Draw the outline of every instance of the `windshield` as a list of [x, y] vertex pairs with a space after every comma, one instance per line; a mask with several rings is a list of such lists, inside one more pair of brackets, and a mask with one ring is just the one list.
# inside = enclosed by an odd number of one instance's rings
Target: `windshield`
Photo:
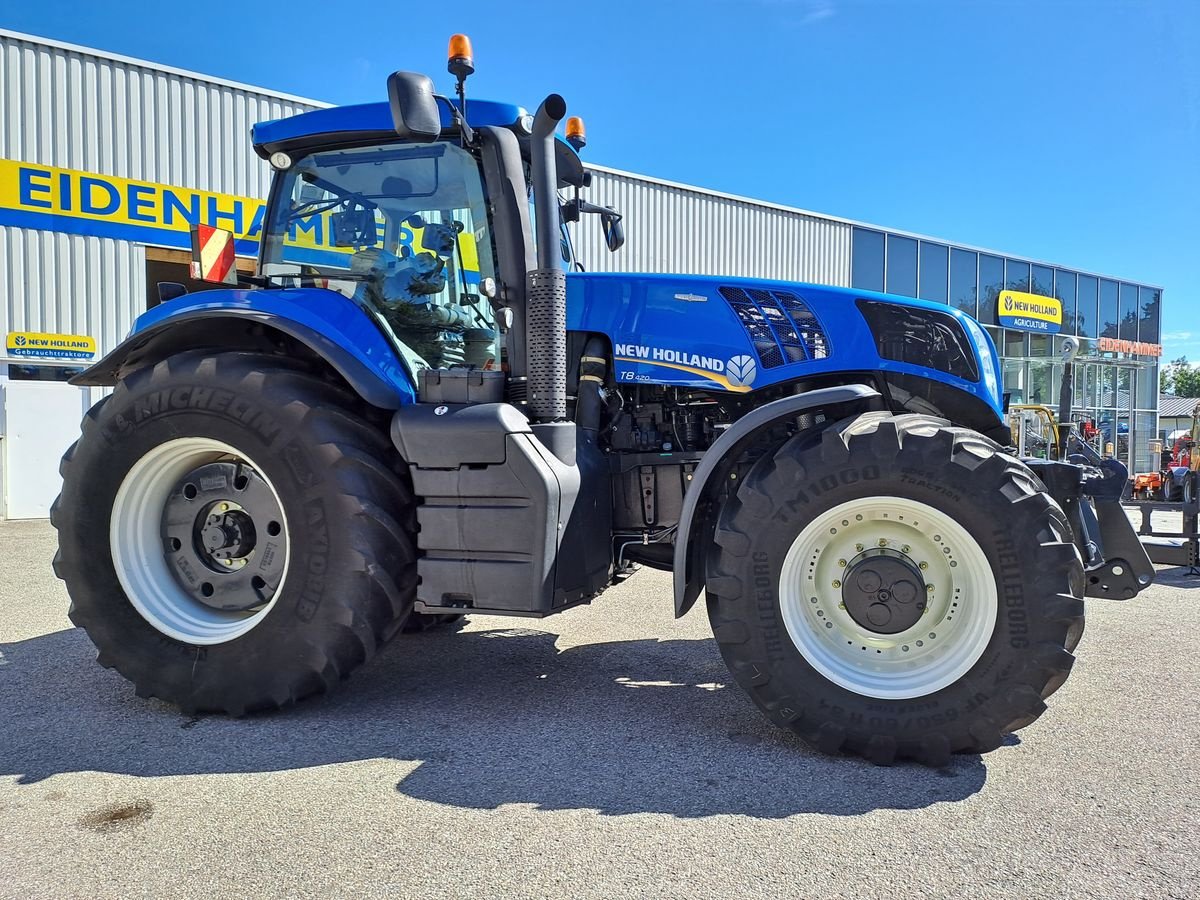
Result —
[[265, 236], [262, 275], [336, 290], [378, 312], [409, 351], [409, 361], [417, 366], [498, 368], [500, 364], [495, 316], [490, 300], [480, 292], [482, 278], [496, 278], [484, 193], [476, 161], [468, 152], [447, 143], [378, 146], [320, 152], [301, 158], [284, 174], [278, 201]]

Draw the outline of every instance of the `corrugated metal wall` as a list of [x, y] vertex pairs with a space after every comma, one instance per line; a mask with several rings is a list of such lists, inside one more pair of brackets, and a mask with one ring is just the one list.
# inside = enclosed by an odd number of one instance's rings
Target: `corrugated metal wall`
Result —
[[[53, 42], [31, 41], [0, 30], [0, 158], [251, 197], [265, 197], [270, 179], [269, 167], [252, 150], [248, 130], [256, 122], [314, 109], [316, 104], [107, 55]], [[0, 227], [0, 332], [23, 330], [90, 334], [97, 339], [101, 353], [113, 348], [145, 306], [144, 249], [128, 242]]]
[[589, 271], [671, 272], [773, 278], [849, 287], [851, 226], [846, 223], [764, 203], [589, 165], [594, 182], [586, 197], [593, 203], [613, 206], [624, 215], [626, 245], [614, 254], [605, 247], [598, 216], [585, 216], [573, 232], [577, 255]]

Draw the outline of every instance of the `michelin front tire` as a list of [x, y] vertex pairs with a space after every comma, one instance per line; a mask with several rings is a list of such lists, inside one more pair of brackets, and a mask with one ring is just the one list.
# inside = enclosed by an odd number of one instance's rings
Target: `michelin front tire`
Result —
[[707, 577], [707, 606], [719, 647], [735, 678], [770, 719], [828, 753], [849, 752], [885, 765], [904, 757], [939, 766], [954, 752], [985, 752], [999, 746], [1004, 735], [1032, 723], [1046, 709], [1043, 701], [1066, 681], [1083, 627], [1083, 571], [1064, 514], [1027, 467], [982, 435], [928, 416], [871, 413], [815, 433], [801, 433], [759, 459], [721, 511]]
[[331, 687], [356, 669], [405, 624], [416, 596], [414, 500], [394, 450], [354, 396], [283, 359], [253, 354], [192, 352], [132, 373], [85, 416], [81, 437], [62, 459], [63, 490], [51, 513], [60, 540], [54, 568], [72, 598], [70, 617], [96, 644], [99, 661], [132, 681], [139, 696], [158, 697], [190, 713], [208, 711], [238, 714], [280, 707]]

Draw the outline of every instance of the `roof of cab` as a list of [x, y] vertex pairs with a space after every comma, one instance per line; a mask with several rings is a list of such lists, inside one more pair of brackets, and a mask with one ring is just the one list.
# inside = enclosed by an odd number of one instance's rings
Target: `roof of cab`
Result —
[[[320, 109], [285, 118], [258, 123], [252, 127], [252, 139], [256, 152], [265, 159], [275, 150], [304, 145], [311, 139], [317, 143], [322, 138], [359, 134], [365, 137], [395, 134], [389, 105], [386, 101]], [[512, 127], [528, 112], [521, 106], [493, 101], [471, 99], [466, 104], [468, 123], [473, 127], [495, 126]], [[453, 127], [453, 118], [448, 102], [439, 97], [438, 104], [443, 128]]]

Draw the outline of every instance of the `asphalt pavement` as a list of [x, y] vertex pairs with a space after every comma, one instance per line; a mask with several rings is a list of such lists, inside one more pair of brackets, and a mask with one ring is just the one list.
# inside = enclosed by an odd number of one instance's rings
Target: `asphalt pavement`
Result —
[[55, 535], [45, 522], [0, 522], [0, 897], [513, 897], [1174, 897], [1200, 897], [1200, 578], [1162, 569], [1159, 583], [1132, 603], [1091, 601], [1075, 672], [1041, 719], [991, 754], [961, 756], [937, 771], [910, 764], [881, 769], [854, 759], [824, 757], [770, 725], [728, 678], [701, 610], [674, 621], [667, 575], [646, 570], [587, 606], [544, 621], [473, 616], [461, 630], [399, 637], [335, 695], [277, 714], [246, 718], [186, 717], [161, 702], [138, 699], [120, 676], [97, 665], [87, 636], [69, 625], [65, 590], [49, 571]]

